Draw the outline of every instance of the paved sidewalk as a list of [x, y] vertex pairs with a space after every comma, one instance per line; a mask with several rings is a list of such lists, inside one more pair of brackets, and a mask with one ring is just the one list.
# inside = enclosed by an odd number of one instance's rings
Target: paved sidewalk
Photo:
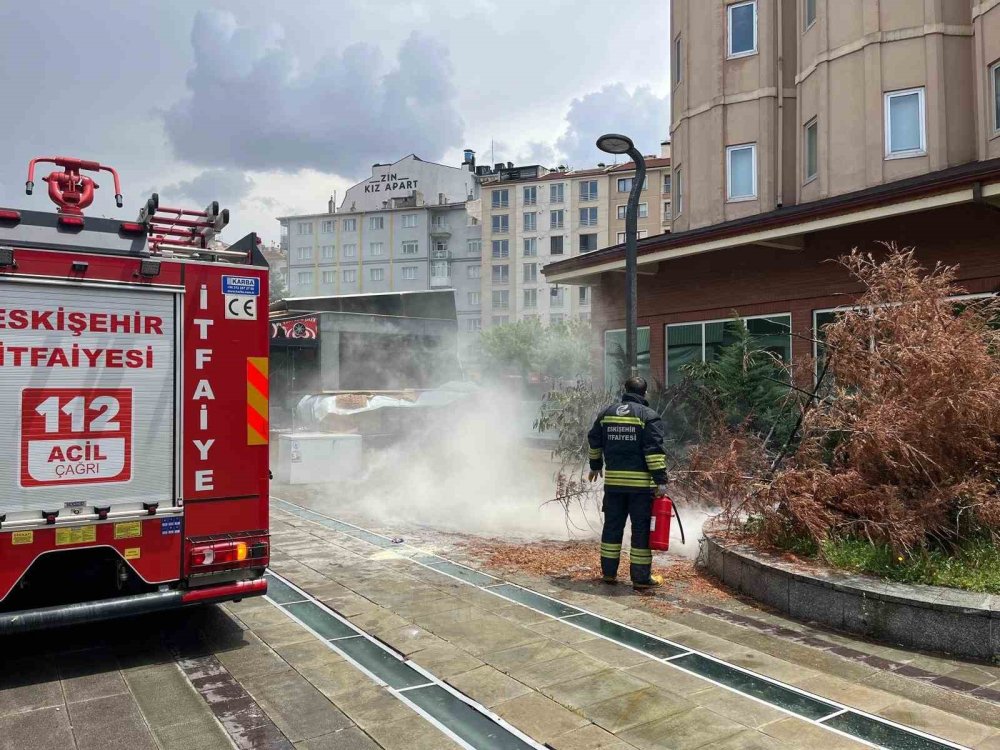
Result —
[[[419, 566], [393, 553], [277, 510], [273, 513], [274, 569], [355, 623], [455, 686], [537, 740], [558, 748], [721, 748], [864, 747], [858, 743], [602, 639]], [[522, 581], [557, 598], [820, 695], [970, 747], [1000, 749], [1000, 718], [993, 704], [964, 697], [943, 710], [923, 704], [918, 694], [908, 695], [909, 686], [873, 684], [876, 669], [798, 644], [796, 649], [770, 636], [715, 619], [678, 610], [676, 615], [655, 615], [636, 605], [637, 597], [611, 597], [583, 591], [566, 591], [542, 580]], [[406, 730], [419, 726], [411, 717], [400, 716], [364, 727], [383, 748], [415, 747]], [[324, 687], [317, 670], [298, 671], [336, 704], [344, 700], [342, 681]]]

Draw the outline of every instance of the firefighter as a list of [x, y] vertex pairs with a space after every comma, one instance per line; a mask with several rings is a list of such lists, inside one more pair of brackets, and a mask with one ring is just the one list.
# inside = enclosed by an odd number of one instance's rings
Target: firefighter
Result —
[[662, 578], [651, 574], [652, 554], [649, 544], [652, 504], [654, 498], [666, 495], [666, 458], [663, 447], [663, 429], [660, 417], [649, 405], [646, 399], [647, 383], [642, 377], [633, 376], [626, 381], [621, 403], [609, 407], [600, 413], [588, 434], [590, 471], [589, 481], [596, 481], [605, 470], [603, 510], [605, 517], [600, 550], [602, 580], [610, 585], [616, 583], [626, 518], [631, 518], [630, 575], [634, 589], [645, 590], [662, 584]]

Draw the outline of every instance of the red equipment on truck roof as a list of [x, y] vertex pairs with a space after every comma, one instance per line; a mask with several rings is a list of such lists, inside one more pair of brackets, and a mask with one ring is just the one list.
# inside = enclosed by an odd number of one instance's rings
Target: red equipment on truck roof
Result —
[[134, 222], [84, 216], [99, 186], [84, 171], [108, 171], [114, 176], [116, 205], [123, 205], [118, 175], [113, 168], [75, 158], [47, 156], [30, 162], [26, 192], [32, 194], [35, 163], [51, 162], [62, 168], [44, 178], [58, 213], [0, 209], [0, 449], [8, 458], [0, 464], [0, 634], [265, 594], [268, 553], [268, 371], [267, 266], [254, 233], [227, 247], [213, 240], [229, 219], [215, 201], [202, 211], [161, 207], [154, 193]]

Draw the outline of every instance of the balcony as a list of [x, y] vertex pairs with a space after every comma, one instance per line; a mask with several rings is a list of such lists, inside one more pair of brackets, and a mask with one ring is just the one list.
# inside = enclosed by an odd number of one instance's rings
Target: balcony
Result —
[[430, 233], [432, 237], [450, 237], [451, 233], [450, 225], [446, 222], [433, 221], [430, 226]]
[[450, 288], [453, 286], [452, 281], [452, 277], [450, 276], [430, 276], [430, 289], [436, 289]]

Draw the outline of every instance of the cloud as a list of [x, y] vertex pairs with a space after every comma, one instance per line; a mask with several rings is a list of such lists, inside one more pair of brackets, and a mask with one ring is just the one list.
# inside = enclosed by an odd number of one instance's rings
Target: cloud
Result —
[[394, 65], [388, 69], [377, 46], [367, 43], [350, 44], [341, 54], [330, 53], [305, 70], [276, 26], [253, 28], [241, 26], [230, 12], [202, 11], [195, 17], [191, 38], [195, 63], [187, 78], [187, 95], [164, 113], [165, 130], [177, 156], [193, 164], [216, 167], [293, 171], [304, 168], [357, 177], [373, 163], [414, 152], [426, 159], [440, 159], [449, 148], [459, 147], [464, 125], [456, 107], [451, 65], [446, 47], [414, 31], [401, 43]]
[[206, 206], [212, 201], [218, 201], [221, 207], [234, 207], [253, 190], [255, 182], [240, 170], [221, 168], [217, 168], [204, 171], [191, 179], [163, 187], [158, 190], [165, 206], [191, 202], [198, 208]]
[[556, 150], [565, 156], [570, 166], [577, 168], [585, 168], [612, 158], [596, 149], [595, 141], [602, 133], [617, 132], [630, 136], [643, 154], [658, 154], [660, 142], [669, 134], [669, 96], [657, 97], [648, 86], [640, 86], [630, 93], [623, 83], [615, 83], [573, 100], [566, 115], [567, 128], [555, 143]]

